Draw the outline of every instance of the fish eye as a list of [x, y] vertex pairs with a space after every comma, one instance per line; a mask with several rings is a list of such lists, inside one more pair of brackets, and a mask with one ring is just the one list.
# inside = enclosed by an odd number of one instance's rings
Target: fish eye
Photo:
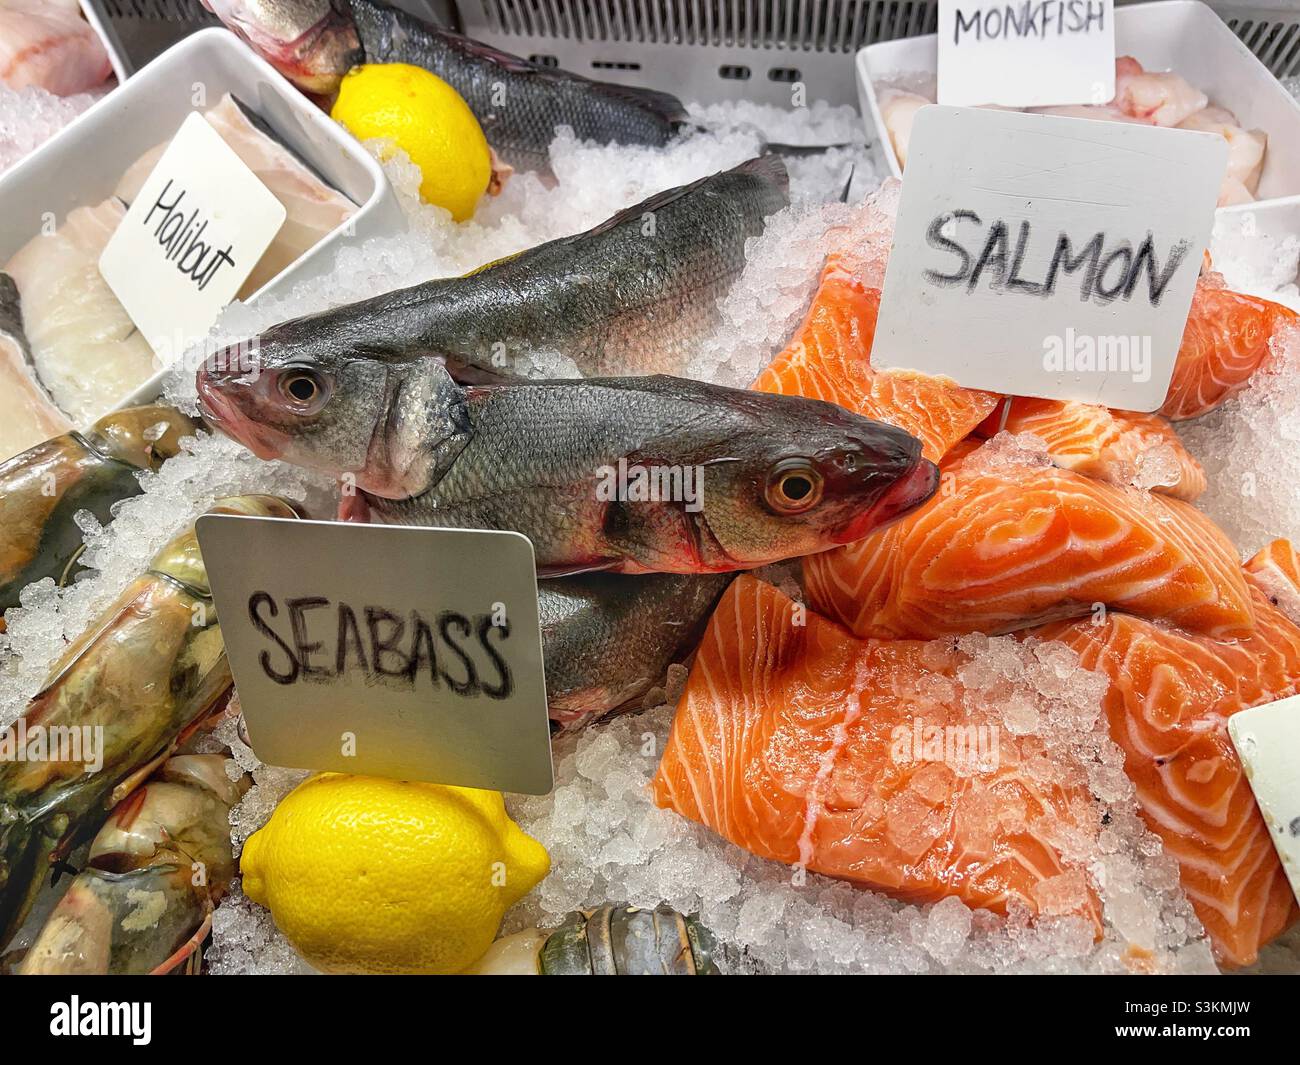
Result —
[[296, 412], [306, 414], [314, 413], [320, 409], [329, 398], [329, 387], [323, 376], [314, 370], [306, 368], [294, 368], [286, 371], [279, 375], [277, 383], [280, 394]]
[[817, 505], [823, 494], [823, 477], [806, 459], [786, 459], [776, 464], [769, 476], [765, 494], [766, 501], [773, 510], [781, 514], [796, 514], [804, 512]]

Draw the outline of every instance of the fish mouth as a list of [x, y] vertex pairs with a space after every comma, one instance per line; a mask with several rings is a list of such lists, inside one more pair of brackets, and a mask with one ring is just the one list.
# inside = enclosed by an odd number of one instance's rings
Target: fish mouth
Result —
[[910, 471], [892, 484], [871, 507], [856, 517], [833, 539], [838, 543], [850, 543], [862, 539], [877, 530], [901, 518], [929, 500], [938, 489], [940, 477], [938, 465], [922, 457]]
[[[217, 15], [259, 55], [302, 90], [319, 95], [330, 95], [337, 91], [341, 79], [351, 68], [365, 62], [365, 52], [355, 25], [350, 17], [334, 3], [327, 14], [295, 37], [279, 36], [252, 17], [233, 11]], [[204, 5], [213, 10], [209, 0]]]
[[225, 434], [247, 448], [260, 460], [277, 460], [283, 452], [284, 442], [281, 436], [247, 418], [230, 397], [213, 381], [207, 369], [199, 369], [196, 384], [200, 410], [205, 420], [221, 430]]

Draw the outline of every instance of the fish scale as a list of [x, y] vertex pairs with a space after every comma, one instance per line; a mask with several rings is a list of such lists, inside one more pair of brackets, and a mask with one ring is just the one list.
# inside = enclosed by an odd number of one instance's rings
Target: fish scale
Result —
[[[919, 462], [917, 442], [906, 434], [817, 401], [734, 390], [659, 375], [651, 378], [532, 383], [468, 389], [467, 412], [471, 428], [465, 446], [428, 491], [402, 500], [367, 496], [372, 517], [385, 523], [518, 530], [532, 539], [539, 568], [619, 568], [626, 572], [681, 572], [694, 569], [729, 570], [818, 550], [828, 544], [792, 522], [758, 522], [753, 509], [741, 502], [748, 484], [761, 483], [768, 463], [783, 453], [832, 452], [842, 443], [866, 459], [852, 496], [864, 507]], [[602, 470], [617, 469], [620, 460], [650, 468], [703, 468], [700, 513], [690, 513], [680, 500], [633, 502], [622, 507], [618, 524], [609, 521], [609, 500], [599, 497]], [[733, 557], [727, 545], [743, 545], [743, 557]], [[756, 455], [761, 467], [750, 469]]]
[[781, 159], [768, 155], [681, 187], [662, 192], [617, 214], [592, 230], [537, 246], [458, 278], [438, 279], [274, 326], [257, 339], [262, 356], [275, 359], [295, 353], [304, 359], [353, 350], [372, 356], [432, 355], [490, 378], [509, 377], [519, 358], [540, 350], [561, 352], [573, 359], [583, 376], [684, 371], [699, 342], [719, 320], [718, 303], [744, 268], [746, 240], [761, 234], [768, 216], [786, 205], [788, 178]]
[[673, 137], [688, 118], [679, 100], [666, 93], [600, 82], [557, 69], [545, 67], [434, 26], [406, 12], [369, 0], [351, 0], [351, 11], [369, 63], [406, 63], [424, 68], [444, 79], [466, 100], [493, 146], [511, 166], [542, 171], [549, 165], [549, 147], [558, 126], [569, 126], [580, 139], [629, 145], [663, 146]]

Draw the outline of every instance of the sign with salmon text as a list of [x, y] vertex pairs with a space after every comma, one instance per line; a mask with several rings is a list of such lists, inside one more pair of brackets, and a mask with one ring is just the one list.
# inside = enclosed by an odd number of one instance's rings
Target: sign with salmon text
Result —
[[196, 528], [250, 742], [259, 759], [269, 764], [533, 794], [547, 794], [554, 784], [533, 549], [527, 538], [514, 532], [440, 529], [204, 514]]
[[286, 220], [286, 209], [200, 113], [189, 115], [160, 158], [100, 256], [99, 271], [164, 367], [190, 347], [204, 339], [223, 308], [234, 298]]
[[938, 0], [937, 102], [943, 105], [1025, 107], [1106, 103], [1115, 96], [1115, 37], [1113, 0]]
[[1079, 401], [1139, 411], [1158, 410], [1165, 398], [1212, 225], [1228, 147], [1220, 136], [1137, 125], [979, 109], [929, 106], [916, 113], [872, 354], [873, 367], [911, 370], [950, 378], [962, 386], [1016, 395]]

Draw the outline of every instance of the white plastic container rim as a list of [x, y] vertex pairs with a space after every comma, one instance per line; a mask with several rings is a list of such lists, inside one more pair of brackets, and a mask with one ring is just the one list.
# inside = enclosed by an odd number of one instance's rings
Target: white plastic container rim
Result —
[[[172, 137], [190, 112], [215, 106], [228, 91], [253, 111], [295, 152], [327, 182], [357, 204], [357, 212], [250, 297], [248, 302], [306, 279], [329, 273], [338, 247], [406, 231], [406, 217], [379, 163], [350, 135], [235, 36], [222, 28], [207, 28], [187, 37], [133, 75], [0, 177], [0, 267], [52, 219], [61, 222], [75, 207], [98, 204], [111, 196], [124, 172], [149, 150]], [[105, 409], [153, 400], [159, 393], [165, 368], [126, 397], [112, 397]]]
[[[1268, 143], [1257, 202], [1233, 209], [1251, 210], [1269, 206], [1271, 202], [1300, 195], [1300, 105], [1215, 12], [1199, 0], [1160, 0], [1115, 8], [1116, 54], [1131, 54], [1149, 68], [1179, 72], [1209, 97], [1211, 103], [1230, 109], [1245, 129], [1260, 128], [1268, 134]], [[872, 149], [878, 168], [900, 178], [901, 172], [880, 111], [876, 86], [934, 76], [937, 66], [937, 34], [871, 44], [857, 52], [856, 64], [861, 114], [875, 134]]]
[[98, 10], [86, 0], [79, 0], [79, 5], [83, 15], [96, 33], [104, 47], [119, 86], [126, 81], [129, 75], [127, 66], [117, 48], [115, 35], [109, 32], [105, 26]]

